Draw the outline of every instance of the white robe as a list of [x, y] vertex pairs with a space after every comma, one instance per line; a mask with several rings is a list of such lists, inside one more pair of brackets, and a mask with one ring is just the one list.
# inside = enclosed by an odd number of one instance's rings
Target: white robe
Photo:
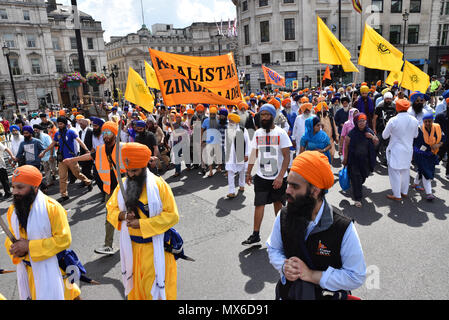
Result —
[[[225, 136], [225, 152], [228, 152], [227, 147], [228, 139], [232, 139], [231, 146], [229, 150], [229, 157], [226, 153], [226, 163], [225, 167], [226, 171], [239, 172], [243, 171], [247, 169], [248, 163], [243, 161], [238, 161], [236, 153], [235, 141], [234, 139], [237, 131], [238, 132], [242, 130], [237, 126], [237, 129], [234, 133], [232, 129], [227, 129], [227, 133]], [[243, 130], [244, 142], [245, 140], [244, 156], [249, 157], [250, 141], [247, 129]]]
[[[296, 118], [292, 134], [292, 140], [293, 138], [296, 142], [296, 149], [298, 153], [300, 149], [300, 143], [301, 139], [305, 132], [305, 121], [307, 120], [304, 116], [304, 114], [302, 114], [297, 117]], [[308, 116], [311, 117], [312, 115]]]

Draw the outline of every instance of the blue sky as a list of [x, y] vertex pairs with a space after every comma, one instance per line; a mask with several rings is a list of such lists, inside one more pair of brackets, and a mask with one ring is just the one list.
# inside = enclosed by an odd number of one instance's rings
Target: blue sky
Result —
[[[222, 19], [227, 23], [230, 18], [232, 22], [236, 15], [235, 7], [231, 0], [142, 0], [144, 9], [145, 24], [151, 31], [151, 25], [157, 23], [163, 23], [172, 24], [176, 28], [182, 28], [187, 26], [194, 22], [214, 22], [214, 18], [218, 23]], [[78, 9], [90, 15], [95, 19], [101, 21], [105, 31], [104, 36], [105, 41], [109, 41], [110, 36], [122, 36], [140, 29], [142, 25], [141, 0], [78, 0]], [[70, 5], [71, 0], [60, 0], [56, 2], [66, 5]]]

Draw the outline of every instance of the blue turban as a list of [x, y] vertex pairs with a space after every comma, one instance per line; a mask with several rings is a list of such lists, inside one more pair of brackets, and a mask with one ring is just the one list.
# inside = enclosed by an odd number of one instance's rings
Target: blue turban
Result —
[[91, 117], [90, 119], [92, 122], [92, 123], [101, 127], [102, 127], [102, 125], [106, 122], [103, 119], [95, 117]]
[[430, 120], [428, 119], [434, 120], [434, 114], [430, 112], [428, 112], [423, 115], [423, 120]]
[[220, 115], [226, 116], [227, 118], [228, 114], [228, 110], [225, 108], [220, 108], [219, 112], [217, 113]]
[[270, 113], [273, 117], [273, 120], [276, 116], [276, 110], [274, 106], [270, 104], [267, 104], [263, 105], [260, 109], [259, 113], [263, 113], [261, 112], [266, 111]]
[[445, 99], [449, 98], [449, 90], [445, 90], [447, 91], [444, 91], [442, 97], [443, 95], [444, 100]]
[[257, 99], [256, 98], [252, 98], [251, 97], [250, 102], [257, 102]]
[[12, 130], [16, 130], [20, 132], [20, 127], [15, 125], [11, 125], [13, 126], [10, 126], [10, 130], [12, 133]]
[[146, 125], [145, 121], [141, 120], [139, 120], [135, 122], [136, 127], [145, 128], [146, 126]]
[[23, 128], [23, 132], [27, 131], [28, 132], [33, 135], [34, 133], [34, 131], [32, 127], [30, 126], [24, 126]]
[[426, 101], [430, 100], [430, 97], [426, 94], [424, 94], [419, 91], [416, 91], [411, 94], [410, 95], [410, 100], [412, 104], [416, 101], [416, 99], [420, 97], [421, 98], [425, 99]]

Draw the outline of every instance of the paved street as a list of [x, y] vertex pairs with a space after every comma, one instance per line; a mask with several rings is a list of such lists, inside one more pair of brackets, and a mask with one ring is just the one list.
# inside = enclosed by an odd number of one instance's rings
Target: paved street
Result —
[[[447, 262], [449, 257], [447, 234], [449, 209], [447, 205], [449, 182], [445, 179], [441, 165], [437, 169], [437, 178], [433, 185], [437, 199], [432, 203], [427, 202], [413, 189], [403, 204], [394, 203], [386, 198], [390, 186], [386, 169], [378, 166], [375, 174], [367, 180], [364, 191], [363, 209], [356, 209], [346, 194], [342, 193], [337, 181], [327, 196], [328, 201], [354, 219], [362, 244], [368, 269], [366, 284], [352, 294], [365, 299], [449, 299]], [[165, 175], [176, 197], [181, 220], [176, 227], [185, 240], [185, 253], [197, 262], [178, 261], [178, 299], [195, 300], [217, 299], [270, 300], [274, 298], [274, 289], [279, 276], [269, 263], [265, 244], [248, 249], [240, 244], [252, 232], [254, 187], [247, 187], [245, 193], [232, 200], [226, 200], [227, 180], [223, 175], [216, 174], [213, 178], [200, 177], [196, 170], [189, 172], [185, 171], [179, 178], [171, 178], [172, 170]], [[90, 277], [100, 282], [100, 286], [82, 285], [82, 299], [120, 300], [124, 298], [121, 280], [119, 253], [106, 257], [94, 253], [94, 249], [103, 244], [104, 236], [105, 206], [101, 203], [97, 186], [89, 194], [85, 188], [79, 189], [77, 183], [69, 186], [70, 200], [64, 205], [67, 210], [73, 238], [72, 246], [84, 264]], [[18, 299], [16, 274], [0, 275], [0, 291], [7, 299]], [[272, 207], [267, 207], [260, 235], [264, 243], [270, 233], [274, 217]], [[0, 268], [14, 269], [2, 245], [0, 251]], [[59, 198], [58, 187], [52, 187], [51, 192], [55, 199]], [[2, 202], [0, 206], [3, 218], [8, 203]], [[0, 233], [0, 244], [4, 242], [5, 235]], [[113, 241], [118, 248], [118, 232]], [[339, 168], [333, 170], [337, 178]]]

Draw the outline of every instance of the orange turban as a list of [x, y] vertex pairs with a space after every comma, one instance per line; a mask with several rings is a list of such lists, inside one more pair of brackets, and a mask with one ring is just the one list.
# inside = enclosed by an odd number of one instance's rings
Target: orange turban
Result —
[[82, 115], [77, 115], [76, 118], [76, 120], [84, 119], [84, 116]]
[[314, 106], [310, 103], [305, 103], [301, 105], [301, 108], [300, 108], [303, 113], [306, 111], [304, 110], [308, 110], [311, 111], [313, 107]]
[[43, 178], [41, 173], [36, 167], [29, 165], [25, 165], [16, 169], [13, 173], [12, 179], [12, 183], [20, 183], [36, 187], [39, 187], [41, 183]]
[[277, 99], [273, 98], [268, 102], [268, 103], [272, 105], [277, 109], [279, 109], [281, 105], [279, 101]]
[[228, 115], [228, 119], [234, 122], [235, 123], [240, 123], [240, 117], [239, 115], [234, 113], [231, 113]]
[[65, 116], [66, 114], [64, 110], [60, 110], [59, 112], [59, 116]]
[[288, 104], [286, 103], [291, 103], [291, 99], [287, 98], [282, 101], [282, 106], [284, 107]]
[[369, 85], [365, 82], [361, 83], [361, 86], [365, 86]]
[[323, 101], [319, 103], [315, 106], [315, 110], [318, 112], [322, 112], [321, 111], [323, 108], [327, 110], [329, 110], [328, 106], [326, 102]]
[[240, 102], [237, 106], [239, 110], [240, 110], [244, 109], [248, 107], [247, 103], [246, 103], [242, 101], [243, 102]]
[[252, 92], [250, 95], [250, 98], [254, 98], [255, 96], [254, 92], [253, 94]]
[[365, 86], [361, 86], [360, 91], [360, 93], [368, 93], [370, 90], [368, 86], [364, 85]]
[[403, 112], [408, 110], [410, 106], [410, 102], [408, 100], [404, 99], [398, 99], [396, 102], [396, 108], [397, 112]]
[[382, 83], [382, 82], [380, 79], [378, 82], [377, 80], [376, 86], [380, 87]]
[[134, 142], [129, 143], [125, 143], [122, 148], [121, 153], [124, 165], [126, 169], [130, 170], [135, 169], [146, 168], [151, 158], [152, 154], [150, 149], [146, 145]]
[[213, 105], [209, 107], [209, 113], [216, 113], [214, 114], [218, 113], [218, 109], [217, 106]]
[[187, 114], [194, 115], [194, 110], [193, 109], [189, 109], [185, 112], [187, 112]]
[[308, 103], [309, 102], [309, 98], [307, 97], [303, 97], [300, 99], [300, 103], [305, 104], [303, 103]]
[[102, 133], [107, 130], [109, 130], [115, 134], [113, 135], [117, 135], [118, 133], [118, 124], [116, 122], [110, 121], [108, 121], [104, 123], [101, 129], [101, 131]]
[[445, 100], [448, 105], [449, 103], [449, 98], [445, 98], [447, 99]]
[[198, 111], [204, 111], [205, 109], [204, 105], [200, 104], [197, 105], [195, 110]]
[[291, 170], [292, 171], [300, 175], [311, 184], [315, 186], [320, 189], [328, 190], [333, 186], [334, 182], [334, 176], [330, 166], [329, 159], [323, 154], [317, 151], [305, 151], [296, 157], [292, 163]]

